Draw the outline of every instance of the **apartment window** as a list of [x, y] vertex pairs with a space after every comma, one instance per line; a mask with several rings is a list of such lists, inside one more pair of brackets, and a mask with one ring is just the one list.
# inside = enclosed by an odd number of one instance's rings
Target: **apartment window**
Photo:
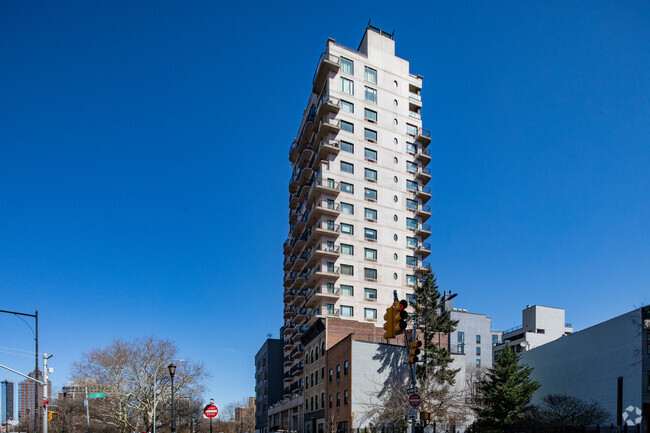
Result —
[[364, 188], [364, 197], [368, 200], [376, 201], [377, 199], [377, 191], [373, 189], [368, 188]]
[[378, 141], [377, 140], [377, 133], [376, 131], [365, 128], [364, 137], [368, 140], [374, 142]]
[[406, 294], [406, 299], [409, 305], [414, 305], [415, 303], [415, 295], [411, 294]]
[[481, 366], [481, 359], [476, 359], [476, 366], [479, 367]]
[[340, 375], [341, 371], [340, 363], [339, 365], [337, 365], [336, 371], [336, 375], [337, 383], [340, 379]]
[[354, 133], [354, 125], [353, 123], [341, 120], [340, 122], [341, 128], [341, 130], [352, 133]]
[[367, 319], [372, 320], [376, 320], [377, 318], [377, 310], [375, 309], [364, 308], [364, 318]]
[[349, 396], [349, 392], [348, 390], [344, 390], [344, 404], [346, 405], [348, 404]]
[[376, 289], [368, 288], [364, 288], [364, 297], [365, 299], [369, 299], [376, 300], [377, 298], [377, 291]]
[[481, 343], [481, 337], [480, 335], [476, 335], [476, 343], [479, 344]]
[[340, 184], [340, 188], [342, 192], [353, 194], [354, 192], [354, 185], [346, 182], [341, 182]]
[[406, 224], [407, 228], [412, 229], [417, 229], [418, 227], [418, 221], [415, 219], [410, 218], [406, 218]]
[[414, 267], [418, 265], [418, 260], [416, 257], [412, 256], [406, 256], [406, 265]]
[[457, 338], [458, 343], [464, 343], [464, 332], [461, 331], [457, 333]]
[[326, 223], [326, 229], [330, 231], [334, 231], [335, 229], [335, 224], [333, 220], [327, 220]]
[[318, 410], [318, 397], [316, 397], [315, 405], [315, 409], [314, 406], [314, 397], [311, 397], [311, 404], [314, 409], [314, 410]]
[[[311, 373], [310, 378], [310, 386], [314, 387], [314, 373]], [[312, 361], [313, 363], [313, 360]]]
[[374, 84], [377, 84], [377, 71], [367, 66], [365, 66], [364, 71], [364, 76], [365, 80]]
[[417, 182], [411, 181], [412, 180], [407, 180], [406, 183], [406, 187], [408, 191], [412, 191], [414, 192], [418, 190], [418, 186]]
[[407, 171], [411, 173], [417, 173], [418, 171], [418, 166], [417, 164], [413, 162], [407, 161], [406, 166]]
[[364, 228], [364, 238], [367, 240], [372, 240], [376, 241], [377, 239], [377, 230], [369, 228]]
[[414, 143], [406, 142], [407, 152], [413, 154], [417, 153], [417, 147]]
[[340, 149], [343, 151], [351, 153], [354, 153], [354, 145], [351, 143], [343, 141], [340, 141]]
[[370, 122], [375, 123], [377, 122], [377, 112], [366, 108], [364, 110], [364, 119]]
[[340, 57], [340, 68], [341, 72], [352, 75], [354, 74], [354, 63], [352, 60], [342, 57]]
[[340, 407], [340, 392], [337, 392], [336, 397], [336, 406], [338, 410]]
[[366, 168], [364, 170], [365, 179], [372, 182], [376, 182], [377, 180], [377, 172], [378, 171]]
[[377, 152], [374, 150], [367, 148], [365, 148], [364, 152], [364, 156], [367, 160], [375, 162], [377, 161]]
[[364, 217], [369, 220], [376, 221], [377, 219], [377, 211], [373, 209], [367, 208], [365, 208], [364, 211]]
[[354, 174], [354, 165], [350, 163], [342, 161], [340, 163], [340, 170], [343, 172]]
[[476, 348], [476, 356], [480, 356], [481, 354], [481, 347], [479, 346], [477, 347]]
[[340, 291], [341, 295], [346, 296], [353, 296], [354, 291], [353, 286], [349, 285], [341, 285], [340, 287]]
[[462, 343], [461, 343], [457, 345], [457, 348], [458, 354], [465, 354], [464, 348], [464, 344]]
[[[492, 343], [494, 344], [498, 344], [498, 335], [492, 335]], [[650, 350], [649, 348], [649, 352], [650, 354]]]
[[[319, 350], [318, 345], [315, 350], [315, 359], [318, 360], [319, 358]], [[318, 376], [318, 372], [316, 372], [316, 380]]]
[[341, 223], [340, 226], [341, 233], [353, 235], [354, 233], [354, 229], [353, 225], [344, 223]]
[[406, 284], [409, 286], [416, 286], [417, 284], [417, 277], [414, 275], [406, 275]]
[[376, 249], [366, 248], [364, 250], [364, 258], [370, 260], [377, 260], [377, 251]]
[[324, 393], [321, 393], [321, 405], [324, 409], [325, 405], [325, 397]]
[[331, 395], [329, 395], [329, 408], [332, 408], [333, 406], [333, 396]]
[[341, 202], [340, 205], [340, 210], [343, 214], [344, 213], [352, 215], [354, 214], [354, 205], [352, 204]]
[[368, 268], [364, 268], [364, 278], [372, 280], [377, 280], [377, 271], [376, 269]]
[[416, 238], [411, 237], [407, 237], [406, 239], [406, 243], [408, 248], [412, 248], [414, 249], [418, 247], [418, 242]]
[[377, 90], [373, 88], [366, 86], [365, 87], [365, 100], [376, 104], [377, 102]]
[[340, 267], [340, 273], [343, 275], [350, 275], [350, 276], [354, 274], [353, 267], [352, 265], [347, 265], [341, 264]]
[[407, 123], [407, 134], [412, 136], [416, 136], [418, 131], [418, 127], [414, 125], [410, 124]]
[[342, 305], [340, 308], [340, 312], [341, 316], [348, 317], [352, 317], [353, 315], [353, 307], [351, 306], [346, 306]]
[[329, 369], [329, 381], [332, 382], [333, 380], [333, 370], [331, 369]]
[[341, 244], [341, 254], [346, 255], [354, 255], [354, 249], [353, 245], [343, 244]]
[[326, 306], [326, 310], [327, 314], [332, 315], [334, 314], [334, 304], [327, 304]]
[[407, 209], [412, 210], [417, 210], [418, 208], [418, 202], [415, 200], [410, 199], [406, 199], [406, 205]]
[[352, 95], [354, 94], [354, 83], [352, 80], [342, 77], [341, 78], [341, 91], [344, 93]]
[[354, 113], [354, 104], [344, 100], [340, 100], [340, 105], [342, 110], [347, 112]]

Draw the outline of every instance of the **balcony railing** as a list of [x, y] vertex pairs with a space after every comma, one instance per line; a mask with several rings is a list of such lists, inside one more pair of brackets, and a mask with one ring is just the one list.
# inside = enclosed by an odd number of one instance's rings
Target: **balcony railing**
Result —
[[409, 98], [416, 99], [414, 100], [421, 101], [421, 95], [415, 93], [409, 92]]
[[315, 93], [319, 93], [327, 78], [329, 72], [335, 72], [339, 70], [339, 58], [336, 56], [327, 52], [321, 54], [318, 62], [317, 67], [312, 80], [313, 86], [312, 91]]
[[416, 136], [416, 140], [426, 146], [431, 142], [431, 134], [429, 130], [422, 128], [418, 128], [417, 134]]
[[409, 116], [414, 118], [422, 120], [421, 119], [421, 115], [419, 113], [411, 111], [409, 111]]

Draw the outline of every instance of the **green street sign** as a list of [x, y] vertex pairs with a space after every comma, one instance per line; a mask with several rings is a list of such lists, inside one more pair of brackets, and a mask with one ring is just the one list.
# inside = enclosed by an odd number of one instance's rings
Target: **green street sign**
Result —
[[105, 397], [105, 393], [101, 392], [103, 393], [89, 393], [88, 395], [88, 399], [97, 398], [101, 398]]

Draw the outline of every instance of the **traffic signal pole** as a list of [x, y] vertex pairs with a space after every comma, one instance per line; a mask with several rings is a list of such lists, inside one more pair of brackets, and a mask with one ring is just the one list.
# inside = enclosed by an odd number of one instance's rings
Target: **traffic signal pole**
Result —
[[48, 418], [47, 403], [49, 403], [48, 394], [48, 377], [49, 370], [48, 372], [47, 362], [53, 355], [48, 356], [45, 352], [43, 355], [43, 401], [44, 399], [43, 406], [43, 433], [48, 433]]

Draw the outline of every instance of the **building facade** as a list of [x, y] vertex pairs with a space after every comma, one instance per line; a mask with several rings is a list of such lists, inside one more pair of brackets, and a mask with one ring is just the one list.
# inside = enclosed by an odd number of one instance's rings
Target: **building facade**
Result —
[[[35, 393], [40, 408], [43, 398], [43, 386], [31, 380], [25, 380], [19, 383], [18, 398], [18, 414], [20, 423], [26, 425], [34, 422]], [[39, 370], [28, 373], [30, 378], [31, 377], [41, 381], [43, 380], [43, 373]], [[51, 383], [48, 379], [48, 399], [51, 395]]]
[[461, 356], [465, 363], [465, 368], [466, 372], [470, 373], [478, 368], [488, 369], [493, 367], [493, 347], [501, 343], [501, 332], [492, 330], [491, 327], [492, 322], [490, 317], [484, 314], [472, 313], [462, 309], [452, 308], [451, 313], [451, 318], [458, 321], [455, 331], [450, 334], [450, 347], [448, 348], [451, 353]]
[[0, 382], [0, 409], [1, 407], [0, 420], [1, 424], [4, 425], [8, 421], [14, 420], [14, 383], [6, 380]]
[[283, 373], [282, 360], [282, 340], [268, 338], [257, 353], [255, 357], [256, 372], [255, 376], [256, 382], [255, 390], [256, 392], [255, 403], [256, 407], [255, 416], [256, 423], [255, 428], [256, 433], [268, 433], [268, 408], [282, 398], [282, 377]]

